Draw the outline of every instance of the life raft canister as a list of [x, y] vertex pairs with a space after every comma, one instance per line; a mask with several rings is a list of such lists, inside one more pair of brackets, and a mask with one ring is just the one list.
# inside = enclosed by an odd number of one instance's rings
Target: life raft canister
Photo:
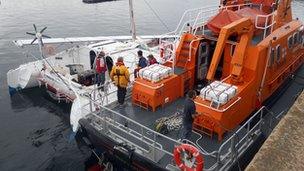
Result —
[[[177, 146], [174, 149], [174, 158], [177, 165], [181, 170], [186, 171], [202, 171], [203, 169], [204, 161], [203, 157], [199, 152], [197, 148], [189, 144], [181, 144], [183, 145]], [[191, 160], [194, 158], [195, 161], [191, 161], [192, 165], [193, 166], [187, 166], [183, 160], [180, 158], [182, 157], [181, 154], [184, 153], [188, 153], [183, 155], [188, 155]]]

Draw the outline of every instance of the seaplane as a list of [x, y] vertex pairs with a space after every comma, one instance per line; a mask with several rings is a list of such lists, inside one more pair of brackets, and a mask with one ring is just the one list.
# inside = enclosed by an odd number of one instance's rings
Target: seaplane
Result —
[[[78, 118], [84, 117], [84, 112], [80, 112], [82, 107], [78, 105], [79, 99], [84, 96], [86, 97], [101, 98], [100, 104], [107, 104], [114, 101], [116, 98], [114, 93], [116, 89], [109, 77], [110, 70], [114, 63], [118, 57], [122, 57], [131, 74], [137, 67], [138, 60], [137, 51], [141, 50], [144, 56], [153, 55], [159, 63], [163, 63], [168, 60], [172, 60], [171, 58], [173, 47], [178, 40], [177, 30], [172, 32], [159, 35], [144, 35], [138, 36], [136, 32], [133, 8], [133, 1], [129, 0], [129, 7], [131, 27], [131, 35], [123, 36], [108, 36], [86, 37], [53, 38], [44, 34], [48, 27], [43, 28], [39, 31], [36, 25], [33, 23], [34, 33], [26, 32], [27, 35], [33, 36], [33, 39], [15, 40], [13, 42], [16, 46], [25, 50], [27, 56], [33, 57], [34, 61], [22, 64], [18, 67], [7, 72], [7, 82], [11, 96], [16, 92], [35, 87], [45, 88], [51, 97], [59, 102], [72, 103], [71, 113], [73, 113], [71, 120], [73, 126], [73, 130], [76, 131], [78, 127]], [[101, 89], [96, 83], [96, 73], [94, 67], [94, 63], [98, 55], [101, 51], [105, 53], [106, 71], [106, 80], [104, 85], [100, 85], [104, 88], [102, 91], [94, 91]], [[26, 49], [32, 46], [38, 46], [40, 55], [35, 55]], [[63, 46], [68, 46], [73, 45], [72, 47], [56, 53], [58, 45]], [[133, 73], [130, 79], [133, 80]], [[78, 117], [77, 113], [82, 114]]]

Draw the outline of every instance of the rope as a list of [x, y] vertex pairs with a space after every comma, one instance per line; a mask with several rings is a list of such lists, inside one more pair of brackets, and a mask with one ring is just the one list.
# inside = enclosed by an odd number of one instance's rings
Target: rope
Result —
[[165, 23], [160, 17], [157, 13], [152, 7], [146, 0], [143, 0], [150, 9], [158, 19], [163, 25], [167, 30], [169, 33], [170, 30], [168, 26], [167, 27], [167, 23], [166, 25]]
[[165, 134], [169, 132], [170, 131], [179, 130], [181, 128], [182, 124], [182, 115], [178, 112], [170, 116], [166, 117], [164, 117], [160, 118], [155, 121], [155, 130], [158, 132]]

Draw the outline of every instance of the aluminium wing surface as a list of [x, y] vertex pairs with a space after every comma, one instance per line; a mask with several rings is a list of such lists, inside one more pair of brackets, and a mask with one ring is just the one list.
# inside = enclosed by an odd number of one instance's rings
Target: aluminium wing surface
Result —
[[[132, 36], [101, 36], [97, 37], [79, 37], [61, 38], [49, 38], [43, 39], [43, 43], [46, 44], [52, 44], [71, 43], [78, 43], [91, 42], [95, 42], [107, 40], [116, 40], [120, 41], [127, 40], [132, 40]], [[165, 38], [163, 39], [170, 38], [178, 38], [178, 36], [176, 35], [145, 35], [141, 36], [137, 36], [141, 39], [156, 39]], [[24, 40], [14, 40], [13, 42], [16, 46], [21, 47], [28, 45], [33, 45], [37, 45], [37, 42], [35, 42], [32, 44], [31, 44], [32, 40], [33, 39], [28, 39]]]

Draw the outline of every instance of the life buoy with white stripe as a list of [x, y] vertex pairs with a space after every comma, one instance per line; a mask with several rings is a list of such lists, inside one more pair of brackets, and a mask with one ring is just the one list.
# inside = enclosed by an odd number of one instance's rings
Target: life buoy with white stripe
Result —
[[[197, 148], [189, 144], [183, 144], [174, 148], [174, 157], [176, 164], [181, 170], [186, 171], [202, 171], [203, 169], [204, 161], [203, 157], [199, 152]], [[181, 157], [186, 155], [187, 156], [188, 156], [186, 160], [190, 160], [189, 163], [190, 166], [189, 167]], [[183, 154], [183, 155], [180, 154], [184, 153]], [[184, 156], [183, 158], [185, 158]]]

